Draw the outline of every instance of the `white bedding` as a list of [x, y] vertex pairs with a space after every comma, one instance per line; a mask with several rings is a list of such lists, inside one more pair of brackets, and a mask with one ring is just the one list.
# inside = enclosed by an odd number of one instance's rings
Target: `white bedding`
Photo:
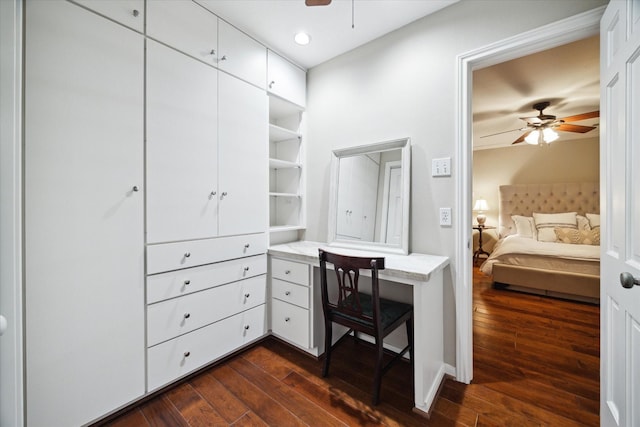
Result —
[[[542, 242], [531, 238], [509, 235], [497, 243], [488, 259], [481, 267], [481, 271], [491, 276], [493, 265], [498, 262], [519, 265], [527, 265], [537, 268], [544, 268], [554, 270], [571, 270], [573, 266], [580, 266], [579, 270], [583, 273], [585, 268], [595, 272], [599, 272], [600, 246], [590, 245], [570, 244], [551, 242]], [[538, 265], [531, 265], [525, 260], [538, 259]]]

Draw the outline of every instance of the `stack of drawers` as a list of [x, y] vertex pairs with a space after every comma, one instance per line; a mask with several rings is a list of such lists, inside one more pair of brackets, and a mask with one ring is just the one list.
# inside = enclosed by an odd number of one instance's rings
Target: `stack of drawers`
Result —
[[152, 391], [249, 343], [266, 334], [266, 241], [264, 233], [251, 235], [182, 242], [148, 246], [147, 307], [147, 390]]
[[308, 349], [312, 344], [310, 340], [310, 278], [309, 265], [275, 258], [271, 258], [271, 281], [272, 303], [271, 307], [272, 313], [272, 332], [287, 341]]

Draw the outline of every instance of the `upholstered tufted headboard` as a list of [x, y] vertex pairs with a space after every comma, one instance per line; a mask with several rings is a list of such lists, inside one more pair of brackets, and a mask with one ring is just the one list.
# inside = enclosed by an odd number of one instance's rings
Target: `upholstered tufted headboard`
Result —
[[558, 183], [554, 184], [520, 184], [500, 186], [500, 203], [499, 226], [500, 238], [515, 233], [515, 226], [511, 218], [512, 215], [532, 216], [532, 212], [548, 213], [576, 212], [581, 215], [588, 213], [599, 213], [600, 202], [599, 189], [599, 183]]

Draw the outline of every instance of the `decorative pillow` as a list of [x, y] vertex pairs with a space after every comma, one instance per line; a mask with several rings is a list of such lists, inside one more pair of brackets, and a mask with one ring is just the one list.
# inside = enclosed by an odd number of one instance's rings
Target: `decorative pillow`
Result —
[[577, 229], [577, 212], [571, 212], [554, 214], [536, 213], [534, 211], [533, 216], [538, 235], [537, 240], [545, 242], [555, 242], [557, 238], [553, 228], [568, 228]]
[[592, 228], [600, 227], [600, 216], [599, 214], [587, 213], [586, 216], [588, 218], [590, 225], [591, 229]]
[[596, 245], [600, 245], [600, 230], [598, 226], [594, 229], [588, 230], [581, 230], [570, 228], [554, 228], [554, 231], [557, 237], [557, 241], [562, 243], [575, 244]]
[[580, 215], [576, 215], [577, 223], [577, 228], [580, 230], [589, 230], [592, 228], [589, 221], [587, 217]]
[[514, 215], [511, 217], [515, 224], [516, 230], [516, 235], [523, 237], [531, 238], [536, 239], [537, 232], [534, 221], [533, 217], [527, 217], [518, 215]]

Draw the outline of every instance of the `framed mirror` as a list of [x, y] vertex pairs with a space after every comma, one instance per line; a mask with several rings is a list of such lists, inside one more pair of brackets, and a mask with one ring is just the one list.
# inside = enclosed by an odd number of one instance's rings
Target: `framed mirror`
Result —
[[410, 138], [399, 139], [354, 147], [334, 150], [331, 165], [331, 175], [329, 207], [329, 230], [328, 241], [329, 245], [356, 249], [365, 249], [391, 253], [408, 254], [409, 237], [410, 187]]

